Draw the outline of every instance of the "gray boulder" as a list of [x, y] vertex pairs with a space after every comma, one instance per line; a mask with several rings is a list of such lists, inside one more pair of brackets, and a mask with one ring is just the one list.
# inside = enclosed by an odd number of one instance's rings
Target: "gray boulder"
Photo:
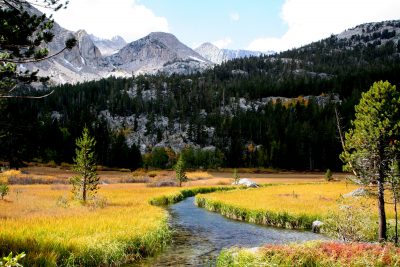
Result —
[[359, 188], [351, 192], [344, 195], [343, 196], [344, 198], [355, 197], [359, 197], [368, 196], [370, 194], [369, 191], [363, 188]]
[[317, 233], [319, 233], [324, 223], [320, 221], [317, 220], [313, 222], [312, 225], [312, 232]]
[[233, 185], [240, 185], [245, 186], [249, 188], [255, 188], [259, 187], [259, 185], [253, 181], [250, 180], [246, 178], [241, 178], [243, 179], [238, 179], [240, 180], [236, 183], [233, 183]]

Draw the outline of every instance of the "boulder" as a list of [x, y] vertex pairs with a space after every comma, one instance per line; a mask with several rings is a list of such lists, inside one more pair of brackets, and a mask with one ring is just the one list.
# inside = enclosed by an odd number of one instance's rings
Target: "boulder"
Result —
[[233, 183], [233, 185], [240, 185], [245, 186], [249, 188], [255, 188], [259, 187], [259, 185], [253, 181], [250, 180], [246, 178], [241, 178], [243, 179], [238, 179], [240, 180], [236, 183]]
[[319, 233], [323, 224], [325, 223], [322, 222], [317, 220], [313, 222], [312, 225], [312, 232], [317, 233]]
[[369, 191], [361, 187], [351, 192], [344, 195], [343, 196], [344, 198], [355, 197], [360, 197], [367, 196], [369, 195]]

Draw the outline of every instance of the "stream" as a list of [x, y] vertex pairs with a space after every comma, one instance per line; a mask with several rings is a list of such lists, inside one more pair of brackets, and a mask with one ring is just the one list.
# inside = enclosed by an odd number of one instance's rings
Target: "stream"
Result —
[[184, 200], [167, 208], [170, 214], [170, 227], [174, 230], [172, 244], [158, 255], [152, 258], [146, 259], [132, 266], [214, 266], [216, 258], [222, 249], [233, 247], [257, 247], [266, 244], [278, 244], [296, 242], [301, 242], [309, 240], [324, 239], [324, 236], [310, 232], [280, 229], [252, 224], [231, 220], [224, 217], [216, 213], [210, 212], [194, 205], [194, 196]]

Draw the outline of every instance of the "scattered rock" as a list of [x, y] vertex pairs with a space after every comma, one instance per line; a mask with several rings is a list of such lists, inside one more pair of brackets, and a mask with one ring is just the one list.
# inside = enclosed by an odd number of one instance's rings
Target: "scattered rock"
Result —
[[317, 233], [319, 233], [323, 224], [325, 223], [322, 222], [317, 220], [313, 222], [312, 225], [312, 232]]

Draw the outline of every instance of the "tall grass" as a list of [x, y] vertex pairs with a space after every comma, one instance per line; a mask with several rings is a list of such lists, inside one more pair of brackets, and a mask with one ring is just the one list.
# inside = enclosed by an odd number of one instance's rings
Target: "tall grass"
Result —
[[231, 219], [253, 223], [258, 224], [262, 224], [277, 227], [295, 229], [311, 229], [312, 222], [320, 218], [317, 216], [305, 214], [292, 214], [286, 211], [281, 211], [279, 212], [266, 210], [252, 209], [235, 206], [234, 204], [228, 204], [221, 201], [213, 200], [209, 199], [205, 196], [196, 196], [195, 202], [198, 207], [204, 208], [211, 211], [219, 213], [224, 216]]
[[[134, 261], [158, 252], [170, 241], [171, 233], [167, 223], [168, 213], [162, 208], [154, 205], [165, 205], [175, 203], [183, 199], [198, 194], [232, 189], [236, 187], [212, 187], [190, 188], [151, 188], [136, 184], [114, 184], [102, 186], [99, 191], [102, 198], [107, 200], [108, 205], [104, 206], [88, 205], [84, 206], [71, 199], [70, 186], [30, 185], [14, 185], [7, 201], [0, 201], [0, 256], [5, 256], [11, 251], [15, 253], [25, 251], [27, 255], [22, 262], [25, 266], [103, 266], [118, 265]], [[64, 200], [60, 206], [60, 199]]]
[[[330, 212], [339, 209], [337, 201], [342, 195], [352, 191], [358, 186], [341, 183], [319, 183], [317, 184], [305, 184], [277, 185], [265, 187], [257, 189], [239, 190], [227, 192], [218, 192], [206, 195], [200, 195], [196, 196], [195, 203], [200, 207], [219, 213], [229, 218], [253, 223], [269, 225], [279, 227], [297, 229], [311, 229], [313, 220], [324, 220]], [[374, 199], [366, 200], [373, 211], [378, 211], [375, 207], [376, 204]], [[349, 199], [349, 203], [355, 206], [359, 204], [357, 199]], [[393, 211], [388, 207], [388, 216], [393, 218]]]
[[383, 245], [360, 243], [345, 243], [329, 242], [325, 243], [317, 242], [309, 242], [299, 245], [294, 244], [290, 245], [269, 245], [261, 248], [256, 252], [243, 249], [236, 249], [224, 250], [217, 259], [217, 266], [222, 267], [226, 267], [233, 266], [237, 267], [248, 266], [325, 266], [329, 267], [372, 266], [400, 266], [400, 249], [392, 245]]
[[[100, 189], [100, 193], [109, 200], [109, 204], [104, 208], [93, 209], [93, 207], [81, 205], [69, 199], [69, 188], [53, 190], [51, 186], [45, 185], [15, 186], [7, 201], [0, 201], [0, 256], [8, 255], [11, 250], [15, 253], [25, 251], [27, 255], [22, 262], [26, 266], [101, 266], [118, 265], [128, 262], [134, 261], [157, 252], [169, 241], [171, 234], [167, 224], [168, 213], [160, 207], [152, 206], [148, 203], [150, 198], [178, 192], [179, 188], [147, 188], [142, 185], [106, 185]], [[57, 199], [63, 196], [70, 202], [68, 208], [57, 205]]]

